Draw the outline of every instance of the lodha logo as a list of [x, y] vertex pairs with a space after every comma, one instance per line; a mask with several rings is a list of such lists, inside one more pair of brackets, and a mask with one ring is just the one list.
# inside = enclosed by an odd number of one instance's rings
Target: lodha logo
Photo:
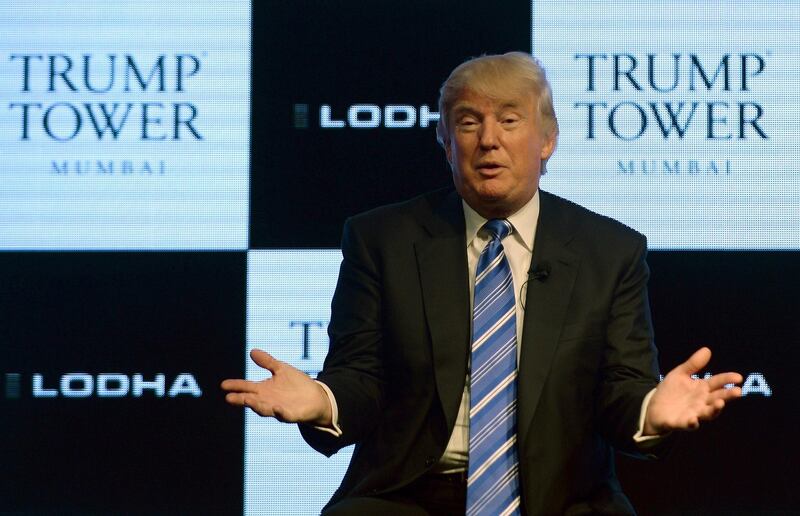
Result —
[[[88, 398], [92, 397], [105, 398], [139, 397], [152, 396], [157, 398], [186, 396], [197, 397], [202, 396], [202, 391], [195, 377], [190, 373], [180, 373], [168, 383], [165, 373], [159, 373], [147, 378], [141, 373], [130, 375], [118, 373], [102, 373], [95, 375], [87, 373], [66, 373], [55, 379], [48, 378], [42, 373], [32, 373], [31, 378], [31, 398]], [[21, 383], [22, 375], [18, 373], [5, 373], [6, 385], [5, 392], [7, 398], [19, 398], [21, 393]]]
[[[764, 374], [759, 372], [751, 372], [745, 376], [745, 380], [741, 386], [743, 398], [750, 395], [756, 395], [766, 397], [772, 397], [773, 391]], [[713, 376], [711, 372], [707, 372], [702, 376], [693, 373], [692, 378], [696, 380], [701, 378], [707, 380]], [[733, 383], [725, 386], [727, 388], [733, 388]], [[660, 380], [664, 380], [664, 374], [660, 375]]]
[[[439, 119], [439, 113], [431, 110], [428, 105], [415, 106], [404, 104], [390, 104], [383, 106], [372, 104], [353, 104], [342, 110], [335, 110], [330, 104], [321, 104], [318, 113], [319, 127], [323, 129], [342, 129], [346, 128], [363, 129], [387, 128], [392, 129], [426, 128], [436, 124]], [[294, 104], [294, 128], [309, 128], [309, 104]]]

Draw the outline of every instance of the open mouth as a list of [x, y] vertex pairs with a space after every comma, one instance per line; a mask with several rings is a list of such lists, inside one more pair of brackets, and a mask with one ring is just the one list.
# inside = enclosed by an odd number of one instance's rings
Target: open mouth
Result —
[[490, 174], [504, 167], [497, 163], [483, 163], [476, 166], [477, 170], [483, 173], [488, 173]]

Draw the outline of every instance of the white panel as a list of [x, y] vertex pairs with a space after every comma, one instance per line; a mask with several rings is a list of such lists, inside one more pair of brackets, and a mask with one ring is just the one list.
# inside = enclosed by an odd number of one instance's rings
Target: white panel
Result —
[[[597, 2], [547, 0], [533, 2], [532, 50], [544, 65], [552, 85], [561, 131], [559, 143], [541, 187], [626, 223], [647, 235], [652, 249], [797, 249], [800, 245], [800, 95], [800, 12], [795, 1], [754, 2], [694, 1], [651, 2], [639, 1]], [[681, 138], [674, 126], [665, 136], [654, 109], [669, 130], [669, 105], [685, 132]], [[588, 104], [594, 104], [594, 121], [590, 124]]]
[[[247, 349], [259, 348], [315, 377], [321, 368], [328, 348], [327, 327], [330, 317], [330, 304], [338, 275], [341, 253], [337, 250], [300, 250], [268, 251], [248, 251]], [[352, 453], [352, 448], [344, 449], [329, 459], [310, 448], [301, 437], [296, 425], [290, 425], [263, 418], [247, 409], [245, 440], [245, 514], [249, 516], [281, 514], [318, 514], [340, 482]], [[247, 359], [247, 376], [251, 381], [267, 378], [269, 374]], [[303, 323], [308, 325], [308, 358], [303, 358]]]
[[[248, 218], [250, 45], [250, 2], [244, 1], [167, 2], [156, 0], [129, 2], [84, 1], [39, 3], [4, 0], [0, 2], [0, 164], [0, 249], [247, 249]], [[103, 109], [109, 114], [115, 131], [107, 127]]]

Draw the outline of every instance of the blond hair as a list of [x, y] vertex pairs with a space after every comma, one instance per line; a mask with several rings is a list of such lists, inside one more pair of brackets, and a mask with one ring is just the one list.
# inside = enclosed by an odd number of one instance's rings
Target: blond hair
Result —
[[470, 59], [455, 68], [440, 88], [439, 107], [440, 118], [437, 127], [437, 140], [443, 147], [449, 142], [449, 113], [454, 103], [465, 90], [469, 90], [479, 95], [498, 100], [521, 98], [528, 94], [532, 95], [537, 106], [543, 133], [547, 138], [556, 140], [559, 132], [558, 124], [553, 105], [552, 92], [541, 64], [530, 55], [522, 52], [510, 52], [502, 55], [486, 55]]

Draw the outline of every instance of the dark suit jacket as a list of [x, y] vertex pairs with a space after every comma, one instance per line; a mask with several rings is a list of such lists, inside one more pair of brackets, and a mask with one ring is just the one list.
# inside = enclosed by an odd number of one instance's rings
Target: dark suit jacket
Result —
[[[341, 438], [301, 424], [301, 432], [310, 445], [328, 456], [345, 446], [356, 444], [349, 468], [330, 504], [347, 497], [376, 495], [402, 487], [431, 468], [443, 454], [454, 425], [464, 387], [469, 357], [471, 316], [463, 209], [460, 199], [452, 189], [434, 192], [404, 203], [380, 208], [353, 218], [345, 224], [342, 243], [343, 261], [332, 305], [329, 352], [319, 379], [331, 388], [338, 404]], [[632, 513], [616, 479], [613, 460], [614, 448], [637, 455], [633, 440], [644, 395], [656, 385], [658, 372], [646, 291], [648, 275], [645, 238], [633, 230], [551, 194], [540, 192], [540, 213], [531, 266], [550, 269], [548, 278], [528, 281], [518, 380], [518, 437], [523, 510], [528, 514]]]

